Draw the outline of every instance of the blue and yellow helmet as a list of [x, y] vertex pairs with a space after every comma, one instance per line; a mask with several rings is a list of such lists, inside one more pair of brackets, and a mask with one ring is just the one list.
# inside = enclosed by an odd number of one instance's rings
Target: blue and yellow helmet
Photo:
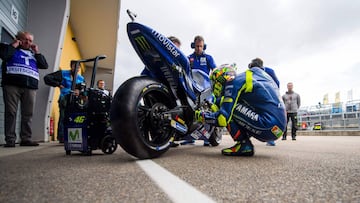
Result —
[[213, 92], [216, 97], [218, 97], [222, 96], [222, 93], [224, 85], [228, 82], [234, 80], [234, 79], [236, 75], [236, 64], [224, 64], [218, 67], [213, 70], [210, 76], [210, 79], [212, 84]]

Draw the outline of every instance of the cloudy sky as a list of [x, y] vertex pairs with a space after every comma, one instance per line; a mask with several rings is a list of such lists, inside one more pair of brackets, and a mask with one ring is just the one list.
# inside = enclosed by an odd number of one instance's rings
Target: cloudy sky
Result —
[[236, 62], [240, 71], [244, 71], [251, 59], [258, 57], [262, 58], [266, 66], [271, 67], [275, 70], [280, 81], [280, 91], [283, 95], [287, 89], [285, 85], [289, 82], [294, 82], [294, 90], [300, 94], [303, 106], [315, 105], [323, 100], [325, 94], [329, 94], [329, 102], [335, 102], [335, 93], [340, 92], [341, 102], [346, 102], [349, 97], [348, 92], [352, 90], [354, 99], [360, 99], [360, 0], [256, 0], [252, 1], [238, 0], [153, 0], [149, 1], [141, 0], [121, 0], [121, 8], [119, 34], [119, 43], [114, 89], [127, 79], [140, 73], [144, 66], [129, 43], [126, 32], [126, 23], [130, 21], [126, 13], [127, 8], [137, 14], [136, 21], [151, 27], [166, 36], [173, 35], [179, 37], [182, 43], [181, 49], [186, 56], [194, 51], [189, 47], [195, 35], [202, 35], [207, 45], [206, 53], [213, 56], [217, 65]]

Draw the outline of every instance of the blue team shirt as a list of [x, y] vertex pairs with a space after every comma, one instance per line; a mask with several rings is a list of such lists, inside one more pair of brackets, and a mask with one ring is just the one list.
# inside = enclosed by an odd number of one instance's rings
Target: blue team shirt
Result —
[[[72, 84], [71, 71], [72, 70], [62, 70], [62, 81], [61, 85], [65, 87], [61, 89], [61, 96], [64, 96], [70, 93]], [[85, 81], [84, 77], [78, 74], [76, 80], [76, 84], [78, 84], [84, 82], [86, 82]]]
[[201, 55], [197, 55], [194, 53], [188, 56], [190, 64], [190, 67], [193, 69], [199, 69], [203, 71], [209, 75], [210, 74], [210, 70], [212, 70], [217, 67], [212, 56], [204, 53], [204, 51]]

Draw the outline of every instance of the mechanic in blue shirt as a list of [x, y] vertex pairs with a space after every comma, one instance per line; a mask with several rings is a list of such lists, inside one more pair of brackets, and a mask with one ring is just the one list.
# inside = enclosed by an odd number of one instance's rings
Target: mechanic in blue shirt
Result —
[[[209, 77], [213, 69], [217, 67], [212, 56], [208, 54], [205, 53], [206, 45], [202, 36], [198, 35], [199, 36], [195, 36], [194, 40], [191, 44], [191, 48], [193, 48], [194, 52], [190, 55], [188, 57], [190, 64], [191, 69], [192, 71], [193, 79], [199, 84], [205, 87], [205, 83], [203, 81], [203, 77]], [[181, 143], [182, 145], [189, 144], [193, 144], [195, 140], [191, 140], [189, 141], [185, 141]], [[208, 141], [204, 141], [204, 146], [210, 146], [210, 145]]]
[[272, 78], [255, 62], [258, 60], [253, 60], [249, 65], [249, 69], [236, 76], [236, 67], [225, 64], [214, 70], [210, 77], [213, 87], [213, 93], [218, 99], [215, 106], [219, 106], [218, 111], [212, 112], [206, 112], [198, 110], [195, 113], [196, 120], [200, 122], [222, 127], [226, 127], [236, 144], [232, 147], [221, 150], [223, 155], [234, 156], [254, 156], [254, 147], [249, 138], [254, 137], [259, 140], [265, 142], [278, 139], [284, 132], [286, 124], [286, 116], [283, 102], [280, 97], [279, 88]]
[[[44, 78], [45, 83], [50, 86], [55, 87], [59, 87], [60, 89], [60, 94], [58, 102], [59, 108], [58, 134], [57, 138], [60, 144], [64, 142], [64, 125], [65, 111], [67, 104], [67, 95], [70, 95], [72, 86], [72, 82], [74, 79], [77, 61], [73, 60], [70, 63], [70, 70], [59, 70], [55, 72], [47, 74]], [[75, 83], [78, 84], [85, 83], [85, 81], [84, 77], [79, 74], [76, 74], [76, 76]], [[74, 91], [74, 95], [79, 95], [79, 91], [80, 90], [76, 89]]]
[[216, 65], [212, 56], [208, 54], [205, 53], [206, 47], [206, 45], [203, 37], [198, 35], [194, 38], [194, 42], [191, 43], [191, 47], [192, 49], [193, 47], [194, 51], [191, 55], [188, 56], [190, 64], [191, 69], [197, 69], [201, 70], [207, 74], [208, 75], [210, 75], [212, 69], [216, 68]]

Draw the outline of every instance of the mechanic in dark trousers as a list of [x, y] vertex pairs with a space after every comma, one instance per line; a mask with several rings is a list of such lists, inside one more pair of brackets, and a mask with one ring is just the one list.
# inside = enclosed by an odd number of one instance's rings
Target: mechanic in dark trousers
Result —
[[[194, 52], [190, 55], [188, 57], [194, 80], [198, 82], [199, 83], [203, 83], [201, 80], [202, 77], [196, 77], [196, 74], [200, 74], [206, 76], [206, 77], [210, 77], [211, 72], [215, 67], [216, 69], [216, 65], [212, 56], [208, 54], [205, 53], [206, 47], [206, 45], [203, 37], [199, 35], [195, 36], [194, 40], [191, 44], [191, 48], [193, 48]], [[190, 141], [183, 141], [181, 144], [183, 145], [188, 144], [192, 144], [196, 141], [192, 140], [188, 140]], [[208, 141], [204, 141], [204, 146], [210, 146], [210, 144]], [[199, 80], [195, 79], [197, 78], [201, 79]]]

